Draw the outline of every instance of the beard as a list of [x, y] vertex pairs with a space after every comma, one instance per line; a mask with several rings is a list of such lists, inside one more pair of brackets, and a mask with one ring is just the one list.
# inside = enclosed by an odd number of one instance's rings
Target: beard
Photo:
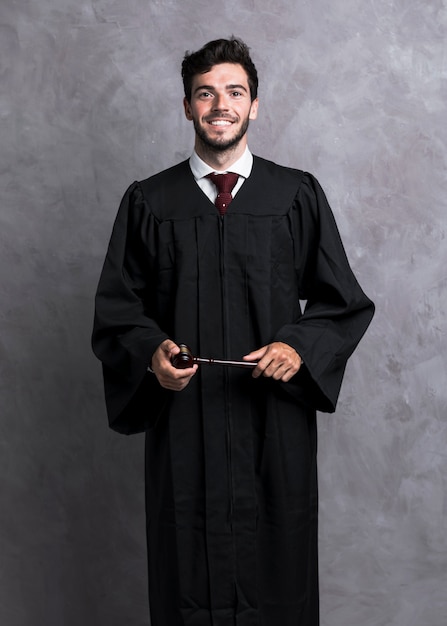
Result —
[[196, 119], [193, 120], [194, 129], [197, 136], [206, 147], [216, 152], [224, 152], [236, 146], [246, 134], [249, 126], [249, 116], [243, 122], [239, 131], [234, 137], [227, 139], [211, 139], [204, 128], [200, 125]]

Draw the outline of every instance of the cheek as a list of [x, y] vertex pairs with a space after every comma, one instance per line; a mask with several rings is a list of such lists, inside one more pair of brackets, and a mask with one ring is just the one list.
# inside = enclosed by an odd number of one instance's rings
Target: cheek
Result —
[[190, 115], [191, 119], [196, 119], [200, 120], [206, 112], [206, 107], [202, 106], [195, 105], [194, 108], [190, 108]]

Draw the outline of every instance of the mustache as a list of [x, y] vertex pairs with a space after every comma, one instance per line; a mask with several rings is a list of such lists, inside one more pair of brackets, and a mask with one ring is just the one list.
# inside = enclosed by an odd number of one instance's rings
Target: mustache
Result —
[[233, 122], [237, 122], [239, 118], [229, 115], [230, 114], [226, 114], [222, 113], [224, 114], [216, 114], [210, 115], [204, 118], [206, 122], [208, 122], [220, 120], [227, 120]]

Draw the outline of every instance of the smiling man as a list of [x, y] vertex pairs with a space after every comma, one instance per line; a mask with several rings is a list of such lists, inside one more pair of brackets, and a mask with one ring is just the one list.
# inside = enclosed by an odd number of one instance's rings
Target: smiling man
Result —
[[185, 113], [188, 120], [193, 121], [196, 134], [195, 150], [200, 157], [207, 162], [211, 159], [213, 163], [219, 157], [217, 164], [220, 169], [225, 168], [226, 162], [230, 163], [242, 156], [247, 144], [246, 134], [250, 120], [256, 119], [257, 115], [258, 99], [252, 97], [246, 72], [240, 65], [231, 63], [223, 63], [213, 67], [208, 71], [193, 78], [191, 92], [184, 100]]
[[[145, 180], [131, 184], [121, 203], [97, 292], [93, 347], [103, 366], [107, 410], [111, 427], [125, 434], [146, 431], [146, 492], [151, 626], [315, 626], [319, 625], [317, 533], [316, 410], [334, 412], [347, 361], [372, 319], [374, 307], [359, 286], [348, 264], [333, 217], [321, 187], [311, 174], [281, 166], [252, 155], [247, 145], [248, 126], [258, 115], [257, 72], [244, 42], [234, 39], [213, 41], [183, 59], [184, 110], [196, 133], [192, 158]], [[187, 342], [195, 354], [226, 360], [238, 359], [253, 366], [200, 365], [179, 369], [172, 364], [182, 342]], [[308, 301], [303, 312], [299, 300]]]

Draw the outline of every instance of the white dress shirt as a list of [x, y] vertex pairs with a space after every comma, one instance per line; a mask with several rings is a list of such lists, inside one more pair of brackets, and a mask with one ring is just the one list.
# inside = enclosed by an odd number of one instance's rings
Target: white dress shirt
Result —
[[214, 203], [217, 195], [217, 189], [215, 185], [210, 179], [206, 178], [207, 175], [213, 172], [220, 174], [229, 172], [233, 172], [239, 174], [239, 178], [231, 193], [233, 199], [251, 172], [253, 163], [253, 156], [247, 146], [244, 153], [236, 162], [232, 164], [229, 170], [216, 170], [212, 168], [202, 160], [194, 150], [189, 160], [190, 167], [196, 182], [208, 198]]

